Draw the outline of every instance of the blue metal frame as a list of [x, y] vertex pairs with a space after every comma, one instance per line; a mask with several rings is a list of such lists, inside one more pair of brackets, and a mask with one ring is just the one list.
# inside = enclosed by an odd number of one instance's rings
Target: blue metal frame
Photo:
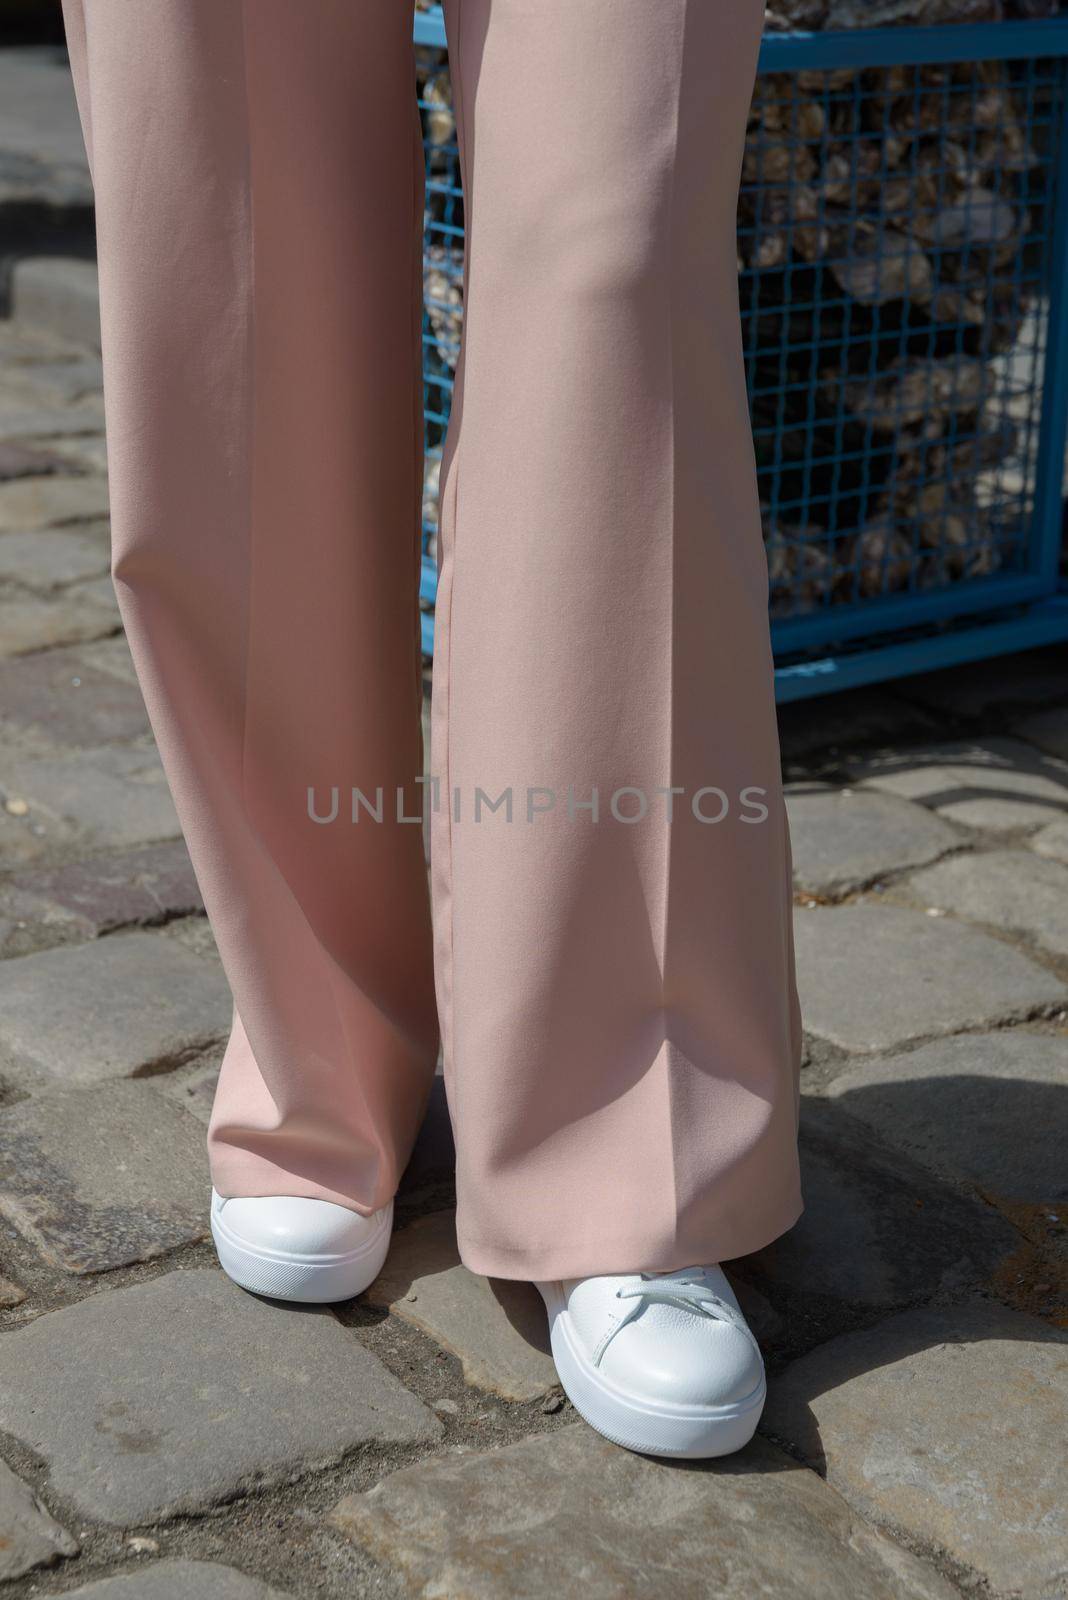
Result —
[[[1016, 60], [1065, 55], [1065, 17], [925, 27], [897, 27], [826, 32], [766, 33], [761, 44], [758, 72], [789, 72], [800, 69], [833, 69], [837, 67], [902, 64], [933, 64], [987, 59]], [[443, 50], [447, 47], [443, 10], [439, 5], [414, 14], [414, 43]]]
[[[1062, 527], [1062, 479], [1068, 422], [1068, 94], [1061, 97], [1054, 134], [1056, 186], [1049, 230], [1048, 278], [1044, 282], [1048, 308], [1044, 325], [1041, 406], [1030, 521], [1020, 548], [1026, 557], [1022, 569], [955, 581], [934, 589], [862, 598], [772, 620], [777, 696], [783, 702], [1068, 638], [1068, 592], [1059, 580]], [[886, 28], [833, 33], [765, 35], [758, 72], [779, 74], [847, 68], [909, 66], [983, 62], [1068, 61], [1068, 16], [1051, 19], [925, 28]], [[445, 51], [446, 39], [442, 12], [439, 8], [415, 14], [415, 44]], [[436, 563], [424, 556], [421, 597], [432, 604], [436, 584]], [[423, 612], [423, 644], [429, 654], [433, 644], [433, 614]]]
[[414, 22], [414, 38], [415, 44], [445, 50], [447, 46], [443, 12], [439, 5], [428, 10], [416, 12]]
[[852, 67], [969, 62], [981, 60], [1024, 60], [1068, 54], [1065, 17], [1043, 19], [914, 27], [891, 27], [825, 32], [801, 32], [766, 34], [761, 42], [759, 73]]

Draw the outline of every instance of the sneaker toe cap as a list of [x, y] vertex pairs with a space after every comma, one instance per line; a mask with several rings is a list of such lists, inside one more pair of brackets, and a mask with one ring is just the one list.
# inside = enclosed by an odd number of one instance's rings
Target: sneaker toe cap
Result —
[[212, 1201], [213, 1217], [230, 1235], [247, 1246], [294, 1256], [336, 1256], [358, 1251], [376, 1235], [382, 1223], [382, 1213], [378, 1212], [369, 1217], [332, 1202], [306, 1197], [242, 1197], [223, 1199], [215, 1194]]
[[763, 1377], [763, 1361], [749, 1334], [727, 1322], [685, 1314], [678, 1316], [667, 1315], [639, 1318], [620, 1329], [604, 1351], [600, 1364], [603, 1375], [616, 1385], [643, 1399], [678, 1405], [725, 1406], [746, 1400], [758, 1389]]

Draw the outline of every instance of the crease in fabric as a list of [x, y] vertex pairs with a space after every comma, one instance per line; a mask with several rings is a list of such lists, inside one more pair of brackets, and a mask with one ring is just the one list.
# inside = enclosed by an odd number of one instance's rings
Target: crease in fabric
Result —
[[[676, 327], [676, 209], [681, 136], [682, 99], [686, 61], [686, 40], [690, 0], [682, 0], [682, 22], [680, 30], [671, 174], [667, 216], [667, 294], [671, 464], [669, 478], [670, 489], [669, 610], [667, 740], [667, 787], [673, 787], [675, 759], [675, 692], [677, 621], [676, 549], [678, 537], [677, 367], [675, 349]], [[673, 1240], [677, 1232], [678, 1207], [673, 1060], [677, 1047], [671, 1041], [668, 966], [669, 952], [671, 889], [675, 821], [665, 823], [665, 866], [661, 955], [661, 974], [664, 1060], [663, 1069], [666, 1100], [668, 1166], [671, 1174], [671, 1196], [670, 1217], [674, 1219]]]
[[[250, 840], [264, 861], [264, 865], [284, 890], [316, 947], [328, 958], [326, 983], [336, 1022], [336, 1038], [347, 1041], [348, 1037], [338, 996], [337, 959], [324, 945], [292, 883], [278, 865], [253, 816], [249, 801], [246, 767], [249, 737], [249, 703], [256, 581], [257, 479], [258, 445], [257, 371], [256, 164], [254, 145], [257, 120], [252, 80], [253, 70], [249, 45], [249, 0], [240, 0], [242, 71], [247, 137], [246, 164], [247, 293], [248, 297], [247, 376], [245, 414], [247, 475], [246, 519], [247, 572], [245, 625], [244, 673], [241, 688], [241, 750], [240, 789], [243, 813]], [[275, 1106], [279, 1107], [275, 1085], [265, 1070], [246, 1018], [240, 1019], [257, 1071]], [[367, 1128], [375, 1124], [360, 1073], [348, 1072], [348, 1079], [358, 1094]], [[381, 1141], [368, 1140], [369, 1147], [382, 1159]]]
[[459, 398], [460, 408], [450, 459], [447, 486], [451, 500], [447, 543], [442, 536], [441, 551], [442, 563], [448, 561], [448, 606], [445, 630], [445, 700], [442, 724], [445, 735], [443, 785], [444, 793], [446, 853], [444, 877], [448, 915], [448, 940], [444, 953], [443, 994], [447, 1016], [442, 1018], [444, 1067], [450, 1087], [457, 1094], [455, 1069], [454, 940], [455, 921], [454, 854], [451, 791], [452, 755], [452, 622], [459, 512], [458, 494], [466, 365], [473, 216], [466, 108], [461, 67], [463, 22], [463, 0], [454, 0], [455, 43], [448, 41], [464, 209], [463, 270], [463, 317], [457, 365], [458, 389], [454, 387], [453, 403]]

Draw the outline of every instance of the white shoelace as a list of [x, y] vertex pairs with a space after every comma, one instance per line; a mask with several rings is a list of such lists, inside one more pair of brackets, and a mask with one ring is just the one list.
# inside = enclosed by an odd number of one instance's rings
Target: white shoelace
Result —
[[635, 1285], [616, 1289], [616, 1299], [641, 1299], [676, 1305], [739, 1326], [747, 1326], [734, 1307], [713, 1291], [707, 1284], [695, 1279], [677, 1279], [643, 1275]]
[[623, 1285], [616, 1289], [615, 1298], [633, 1302], [617, 1320], [611, 1320], [592, 1354], [593, 1365], [599, 1365], [608, 1346], [618, 1334], [638, 1316], [646, 1303], [655, 1302], [677, 1306], [715, 1321], [724, 1322], [746, 1335], [759, 1357], [759, 1345], [743, 1315], [699, 1278], [674, 1278], [651, 1274], [640, 1274], [633, 1283]]

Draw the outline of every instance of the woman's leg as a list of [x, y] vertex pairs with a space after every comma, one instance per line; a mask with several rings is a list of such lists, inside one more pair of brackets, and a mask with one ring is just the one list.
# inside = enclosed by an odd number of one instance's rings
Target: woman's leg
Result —
[[[438, 1048], [422, 829], [396, 820], [398, 787], [415, 815], [421, 762], [416, 594], [422, 446], [419, 344], [422, 161], [415, 106], [410, 16], [397, 0], [150, 0], [65, 0], [68, 33], [96, 190], [115, 581], [137, 670], [237, 1007], [210, 1132], [213, 1181], [223, 1196], [310, 1195], [367, 1214], [389, 1202], [417, 1131]], [[351, 788], [383, 796], [384, 821], [349, 823]], [[310, 820], [308, 791], [325, 817], [337, 789], [340, 814], [329, 824]]]
[[[445, 0], [467, 201], [466, 324], [445, 467], [433, 764], [442, 786], [433, 839], [436, 945], [446, 1076], [458, 1142], [459, 1236], [464, 1262], [482, 1273], [545, 1280], [713, 1262], [759, 1248], [792, 1224], [800, 1209], [796, 1149], [799, 1031], [793, 972], [789, 846], [780, 783], [766, 607], [766, 578], [738, 318], [734, 208], [764, 5], [755, 0]], [[473, 815], [477, 788], [494, 801], [511, 788], [514, 808]]]

